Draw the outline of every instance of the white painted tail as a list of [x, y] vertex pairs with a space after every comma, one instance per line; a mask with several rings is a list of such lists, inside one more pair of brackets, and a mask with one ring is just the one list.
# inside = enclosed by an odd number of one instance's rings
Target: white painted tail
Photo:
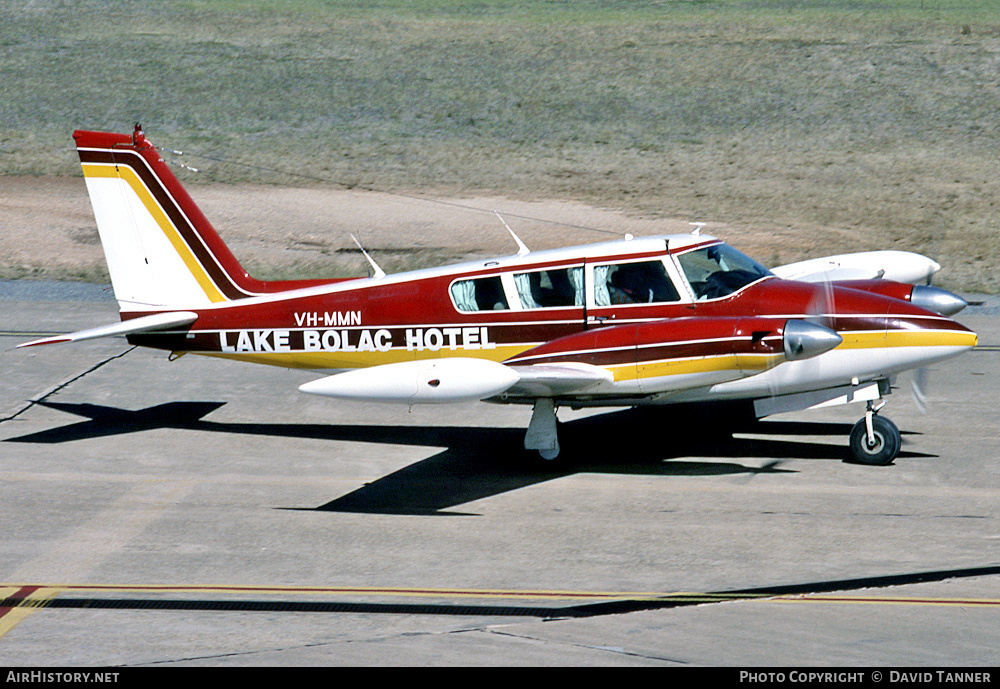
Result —
[[156, 151], [137, 124], [132, 135], [79, 131], [74, 134], [115, 294], [123, 312], [194, 309], [217, 303], [297, 287], [302, 283], [266, 283], [255, 280], [246, 273]]

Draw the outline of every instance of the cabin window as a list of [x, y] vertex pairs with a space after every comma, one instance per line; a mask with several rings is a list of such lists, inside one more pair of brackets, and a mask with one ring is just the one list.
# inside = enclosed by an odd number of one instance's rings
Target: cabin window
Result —
[[582, 306], [584, 302], [584, 289], [583, 266], [568, 268], [561, 268], [514, 274], [514, 283], [523, 308], [528, 309], [551, 307], [559, 307]]
[[663, 261], [648, 261], [594, 266], [594, 277], [595, 305], [602, 306], [643, 303], [656, 303], [680, 301], [680, 295], [667, 274]]
[[718, 244], [678, 255], [678, 260], [690, 284], [695, 296], [698, 300], [714, 299], [726, 296], [757, 280], [772, 275], [768, 269], [726, 244]]
[[455, 304], [459, 311], [467, 312], [501, 310], [509, 310], [509, 305], [502, 285], [500, 276], [481, 278], [457, 281], [451, 285], [451, 293]]

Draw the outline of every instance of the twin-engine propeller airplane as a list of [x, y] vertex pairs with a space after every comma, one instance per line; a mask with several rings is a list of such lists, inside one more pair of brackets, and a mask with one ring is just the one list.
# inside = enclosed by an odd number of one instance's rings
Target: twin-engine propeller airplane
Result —
[[901, 252], [874, 252], [832, 257], [769, 270], [719, 240], [699, 233], [638, 238], [531, 253], [517, 237], [517, 255], [387, 276], [370, 258], [375, 274], [366, 278], [271, 282], [256, 281], [245, 272], [137, 125], [132, 135], [83, 131], [74, 133], [121, 317], [120, 323], [22, 344], [28, 346], [124, 334], [135, 345], [323, 372], [325, 376], [301, 386], [302, 391], [336, 398], [410, 404], [476, 401], [534, 405], [523, 446], [548, 459], [558, 456], [557, 407], [606, 407], [746, 400], [757, 416], [858, 401], [867, 402], [867, 411], [850, 434], [852, 459], [865, 464], [890, 464], [900, 450], [900, 433], [892, 422], [877, 414], [896, 374], [952, 357], [975, 347], [977, 335], [947, 317], [966, 305], [957, 295], [923, 284], [940, 266], [922, 256]]

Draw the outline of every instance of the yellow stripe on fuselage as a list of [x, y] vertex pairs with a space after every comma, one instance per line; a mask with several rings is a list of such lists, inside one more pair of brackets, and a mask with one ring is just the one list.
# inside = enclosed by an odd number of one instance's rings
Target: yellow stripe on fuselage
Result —
[[[395, 349], [385, 352], [372, 351], [252, 352], [217, 352], [197, 351], [192, 353], [247, 362], [292, 368], [316, 370], [329, 369], [353, 369], [400, 362], [458, 356], [479, 358], [502, 362], [534, 347], [534, 343], [524, 344], [499, 345], [492, 349], [474, 351], [464, 350], [459, 353], [446, 348], [436, 352]], [[726, 355], [627, 363], [603, 366], [612, 373], [616, 382], [629, 380], [741, 370], [750, 373], [764, 371], [784, 362], [782, 354], [728, 354]], [[844, 342], [836, 349], [890, 349], [894, 347], [921, 346], [974, 347], [977, 340], [975, 333], [956, 331], [869, 331], [843, 334]]]
[[404, 349], [393, 349], [385, 352], [371, 351], [357, 352], [331, 351], [257, 352], [223, 352], [195, 351], [191, 353], [246, 362], [309, 370], [365, 368], [385, 364], [459, 356], [469, 358], [477, 358], [500, 362], [515, 356], [535, 345], [498, 345], [494, 348], [482, 350], [466, 350], [454, 351], [449, 348], [444, 348], [436, 352], [423, 351], [417, 352]]
[[977, 333], [966, 331], [942, 330], [890, 330], [888, 331], [874, 331], [840, 332], [844, 342], [836, 349], [864, 349], [921, 346], [965, 347], [975, 347], [978, 341]]
[[82, 165], [85, 178], [105, 178], [120, 179], [127, 183], [143, 204], [211, 302], [222, 302], [227, 300], [183, 239], [178, 231], [137, 174], [130, 167], [90, 163], [84, 163]]
[[657, 378], [678, 375], [687, 375], [728, 371], [746, 371], [761, 372], [780, 363], [785, 359], [782, 355], [754, 354], [727, 355], [631, 363], [605, 367], [613, 373], [616, 382], [639, 379]]
[[[783, 362], [783, 355], [749, 354], [629, 363], [605, 367], [613, 373], [616, 382], [630, 380], [741, 370], [747, 372], [762, 372]], [[913, 331], [891, 330], [842, 333], [843, 342], [837, 349], [862, 349], [877, 350], [901, 347], [975, 347], [978, 340], [976, 333], [966, 331], [918, 330]]]

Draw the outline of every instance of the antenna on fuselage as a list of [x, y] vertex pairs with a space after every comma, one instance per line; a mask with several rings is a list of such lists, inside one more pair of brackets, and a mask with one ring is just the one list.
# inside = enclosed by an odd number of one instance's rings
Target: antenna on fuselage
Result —
[[691, 232], [691, 236], [700, 236], [701, 229], [708, 223], [702, 222], [692, 222], [688, 224], [691, 225], [695, 228]]
[[371, 257], [352, 233], [351, 236], [352, 239], [361, 251], [363, 255], [371, 265], [374, 272], [372, 277], [375, 279], [385, 278], [386, 274]]
[[506, 222], [498, 211], [494, 210], [494, 212], [508, 231], [518, 246], [517, 255], [522, 256], [530, 253], [530, 250], [514, 232]]

